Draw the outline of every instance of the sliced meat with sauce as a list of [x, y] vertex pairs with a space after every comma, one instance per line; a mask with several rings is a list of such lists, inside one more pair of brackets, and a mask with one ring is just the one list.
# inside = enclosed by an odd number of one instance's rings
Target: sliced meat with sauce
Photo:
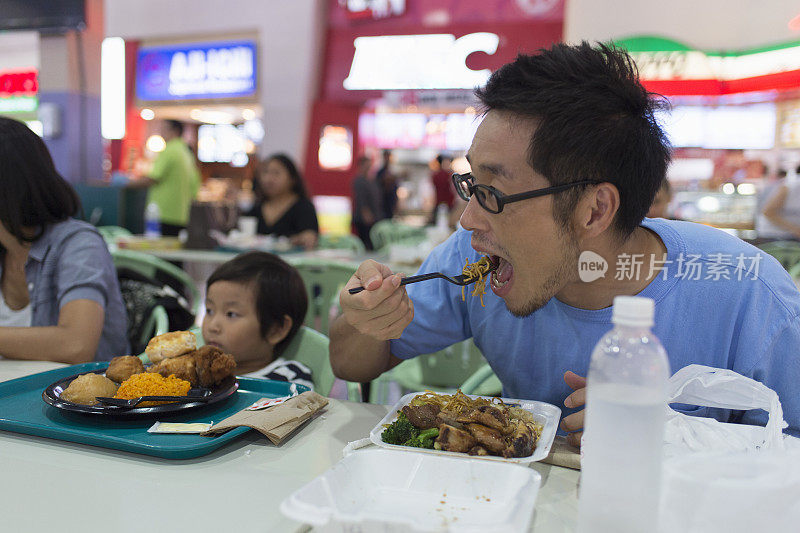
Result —
[[458, 414], [450, 411], [442, 410], [436, 416], [439, 425], [446, 424], [455, 427], [459, 429], [464, 429], [463, 424], [457, 422]]
[[506, 411], [500, 408], [492, 405], [482, 405], [472, 410], [468, 415], [456, 418], [458, 422], [466, 424], [471, 423], [477, 423], [500, 431], [504, 433], [509, 433], [509, 421]]
[[477, 440], [468, 432], [443, 423], [439, 428], [439, 434], [435, 441], [438, 445], [437, 449], [448, 451], [461, 452], [467, 452], [477, 444]]
[[439, 404], [423, 404], [422, 405], [416, 406], [406, 405], [401, 410], [409, 420], [411, 424], [420, 429], [428, 429], [436, 427], [440, 424], [436, 417], [440, 410]]
[[532, 428], [522, 421], [516, 421], [513, 433], [510, 438], [510, 444], [502, 452], [503, 457], [509, 458], [512, 457], [525, 457], [529, 456], [533, 453], [535, 442], [535, 434]]
[[494, 454], [497, 455], [501, 454], [507, 446], [506, 442], [502, 435], [498, 430], [487, 427], [480, 424], [470, 423], [465, 426], [467, 430], [478, 442], [478, 443]]
[[468, 451], [469, 456], [470, 455], [477, 456], [485, 456], [489, 455], [488, 451], [482, 446], [480, 445], [476, 445]]

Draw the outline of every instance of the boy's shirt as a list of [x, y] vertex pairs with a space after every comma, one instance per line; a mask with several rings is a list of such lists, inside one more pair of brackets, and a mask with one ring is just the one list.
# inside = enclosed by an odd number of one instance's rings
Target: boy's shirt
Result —
[[286, 360], [279, 357], [262, 369], [242, 375], [242, 377], [257, 378], [274, 380], [278, 381], [291, 382], [308, 387], [314, 391], [311, 369], [299, 362], [292, 360]]
[[[660, 274], [638, 295], [655, 300], [655, 333], [665, 347], [673, 373], [692, 363], [729, 369], [763, 383], [778, 393], [790, 434], [800, 435], [800, 358], [796, 357], [800, 341], [800, 294], [789, 275], [774, 258], [728, 234], [697, 224], [648, 218], [641, 224], [659, 235], [668, 250], [664, 276]], [[571, 392], [562, 378], [567, 369], [586, 376], [592, 351], [598, 340], [611, 329], [612, 309], [587, 310], [570, 307], [555, 298], [526, 318], [512, 316], [501, 299], [489, 290], [483, 297], [486, 306], [466, 291], [466, 301], [462, 301], [461, 288], [439, 279], [407, 286], [408, 294], [414, 303], [415, 317], [399, 339], [391, 341], [391, 354], [404, 359], [435, 352], [471, 336], [501, 381], [505, 397], [541, 400], [559, 406]], [[471, 232], [460, 230], [431, 253], [419, 271], [455, 274], [460, 272], [466, 258], [472, 263], [480, 257], [470, 246]], [[734, 412], [704, 407], [694, 409], [683, 406], [682, 411], [723, 421], [765, 424], [765, 411]], [[624, 266], [633, 267], [639, 258], [605, 258], [609, 264], [605, 276], [628, 275], [630, 268], [619, 269], [621, 259]], [[641, 266], [641, 275], [648, 275], [649, 260]], [[575, 410], [563, 408], [566, 416]]]

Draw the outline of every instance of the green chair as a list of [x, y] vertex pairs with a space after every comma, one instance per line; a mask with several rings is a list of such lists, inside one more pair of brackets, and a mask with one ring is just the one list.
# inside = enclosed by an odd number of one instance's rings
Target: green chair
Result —
[[480, 368], [461, 385], [461, 389], [464, 394], [489, 395], [495, 395], [495, 393], [486, 393], [487, 390], [502, 392], [502, 384], [488, 363]]
[[357, 269], [359, 264], [319, 259], [286, 259], [298, 270], [305, 284], [308, 297], [309, 305], [304, 324], [321, 332], [327, 334], [329, 330], [330, 315], [333, 308], [338, 305], [338, 294]]
[[131, 232], [125, 228], [118, 226], [100, 226], [96, 228], [108, 245], [116, 245], [119, 239], [132, 236]]
[[[478, 370], [487, 365], [484, 357], [472, 340], [468, 339], [437, 352], [419, 356], [403, 362], [371, 383], [370, 403], [387, 403], [389, 382], [396, 382], [404, 393], [428, 390], [443, 393], [453, 393], [471, 378]], [[497, 378], [489, 379], [487, 378], [470, 385], [470, 393], [491, 396], [500, 394], [502, 387]]]
[[345, 235], [334, 235], [320, 234], [318, 241], [318, 248], [323, 249], [344, 249], [352, 251], [355, 255], [362, 255], [366, 253], [365, 247], [362, 241], [356, 236], [351, 234]]
[[164, 281], [163, 276], [158, 275], [162, 273], [176, 282], [180, 285], [176, 287], [174, 283], [168, 283], [180, 293], [189, 298], [192, 312], [196, 317], [199, 310], [200, 303], [200, 293], [193, 279], [184, 271], [171, 263], [146, 253], [122, 249], [111, 250], [112, 259], [116, 268], [127, 268], [143, 275], [151, 279]]
[[389, 245], [397, 243], [410, 244], [408, 243], [418, 244], [425, 241], [426, 237], [426, 233], [424, 228], [419, 228], [396, 222], [390, 219], [385, 219], [375, 223], [370, 230], [370, 238], [375, 250], [381, 250], [387, 248]]
[[800, 243], [792, 241], [772, 241], [760, 245], [759, 248], [763, 251], [776, 258], [788, 272], [796, 265], [800, 264]]
[[[325, 396], [329, 395], [335, 380], [330, 364], [328, 345], [329, 341], [328, 337], [306, 326], [301, 326], [290, 343], [285, 349], [281, 358], [298, 361], [306, 366], [311, 370], [315, 391]], [[356, 383], [346, 382], [349, 401], [360, 401], [360, 386]], [[194, 326], [188, 330], [195, 334], [198, 347], [205, 345], [200, 327]], [[145, 354], [138, 355], [145, 364], [149, 364], [149, 360]]]

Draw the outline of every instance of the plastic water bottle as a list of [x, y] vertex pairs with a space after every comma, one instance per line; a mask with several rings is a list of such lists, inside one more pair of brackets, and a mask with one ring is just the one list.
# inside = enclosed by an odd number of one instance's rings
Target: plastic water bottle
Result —
[[578, 526], [578, 532], [638, 533], [658, 531], [658, 511], [660, 495], [668, 380], [670, 373], [667, 355], [659, 340], [651, 332], [654, 314], [654, 301], [648, 298], [622, 296], [614, 298], [613, 317], [614, 328], [599, 341], [592, 354], [587, 380], [587, 397], [582, 452]]
[[145, 237], [151, 239], [156, 239], [161, 237], [160, 210], [157, 204], [151, 201], [146, 207], [144, 215]]

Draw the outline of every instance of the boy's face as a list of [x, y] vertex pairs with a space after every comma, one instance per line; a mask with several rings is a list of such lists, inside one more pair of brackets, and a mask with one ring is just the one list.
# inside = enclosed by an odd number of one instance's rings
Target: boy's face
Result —
[[235, 357], [239, 372], [250, 372], [258, 370], [271, 362], [274, 346], [261, 335], [260, 324], [256, 311], [254, 291], [250, 285], [228, 281], [218, 281], [209, 286], [206, 301], [206, 312], [202, 326], [202, 334], [206, 344], [213, 345]]

